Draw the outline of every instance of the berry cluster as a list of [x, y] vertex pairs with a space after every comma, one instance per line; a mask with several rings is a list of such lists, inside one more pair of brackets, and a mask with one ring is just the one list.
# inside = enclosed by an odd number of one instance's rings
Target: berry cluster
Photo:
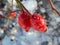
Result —
[[29, 30], [31, 27], [40, 32], [46, 32], [47, 30], [46, 22], [44, 18], [39, 14], [35, 14], [31, 15], [29, 13], [22, 11], [18, 18], [18, 23], [20, 27], [25, 29], [26, 33], [27, 32], [31, 31]]
[[31, 26], [30, 19], [31, 18], [29, 14], [28, 13], [23, 11], [23, 13], [22, 11], [18, 18], [18, 22], [21, 27], [27, 30], [25, 31], [28, 32]]
[[3, 17], [0, 13], [0, 19], [4, 18]]
[[10, 15], [11, 18], [16, 18], [16, 13], [14, 12], [13, 11]]

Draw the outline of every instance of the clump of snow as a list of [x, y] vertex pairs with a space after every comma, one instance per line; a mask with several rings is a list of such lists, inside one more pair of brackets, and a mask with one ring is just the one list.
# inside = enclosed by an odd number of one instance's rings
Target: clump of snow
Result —
[[25, 1], [22, 1], [23, 4], [29, 12], [33, 14], [37, 8], [37, 4], [36, 0], [29, 0]]

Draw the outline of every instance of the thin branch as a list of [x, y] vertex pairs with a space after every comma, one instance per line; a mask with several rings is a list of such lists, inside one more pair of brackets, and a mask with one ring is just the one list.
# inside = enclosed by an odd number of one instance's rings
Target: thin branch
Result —
[[60, 14], [57, 10], [52, 1], [53, 0], [49, 0], [49, 2], [51, 6], [52, 10], [54, 10], [60, 17]]
[[28, 14], [32, 15], [24, 6], [21, 2], [22, 1], [16, 0], [17, 4], [21, 10], [28, 12]]

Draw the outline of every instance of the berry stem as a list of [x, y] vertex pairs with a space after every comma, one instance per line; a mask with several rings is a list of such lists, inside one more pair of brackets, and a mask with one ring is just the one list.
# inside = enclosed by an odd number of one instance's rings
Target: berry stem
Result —
[[32, 14], [25, 8], [21, 2], [22, 1], [16, 0], [17, 4], [18, 4], [19, 8], [21, 8], [22, 11], [27, 12], [31, 17]]
[[49, 2], [51, 6], [52, 10], [54, 10], [60, 17], [60, 14], [57, 10], [52, 1], [53, 0], [49, 0]]

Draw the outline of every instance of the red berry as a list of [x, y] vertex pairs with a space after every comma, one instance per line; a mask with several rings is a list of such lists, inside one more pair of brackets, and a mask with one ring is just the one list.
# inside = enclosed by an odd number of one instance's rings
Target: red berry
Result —
[[0, 19], [3, 18], [3, 17], [0, 13]]
[[18, 22], [19, 26], [20, 26], [24, 29], [25, 29], [26, 32], [28, 32], [31, 26], [30, 22], [30, 18], [31, 18], [29, 14], [26, 12], [21, 12], [21, 13], [18, 18]]
[[15, 18], [16, 18], [16, 13], [14, 12], [13, 11], [10, 15], [10, 17]]
[[47, 30], [46, 22], [44, 18], [39, 14], [33, 14], [31, 19], [30, 20], [32, 27], [36, 30], [42, 32], [46, 32]]

